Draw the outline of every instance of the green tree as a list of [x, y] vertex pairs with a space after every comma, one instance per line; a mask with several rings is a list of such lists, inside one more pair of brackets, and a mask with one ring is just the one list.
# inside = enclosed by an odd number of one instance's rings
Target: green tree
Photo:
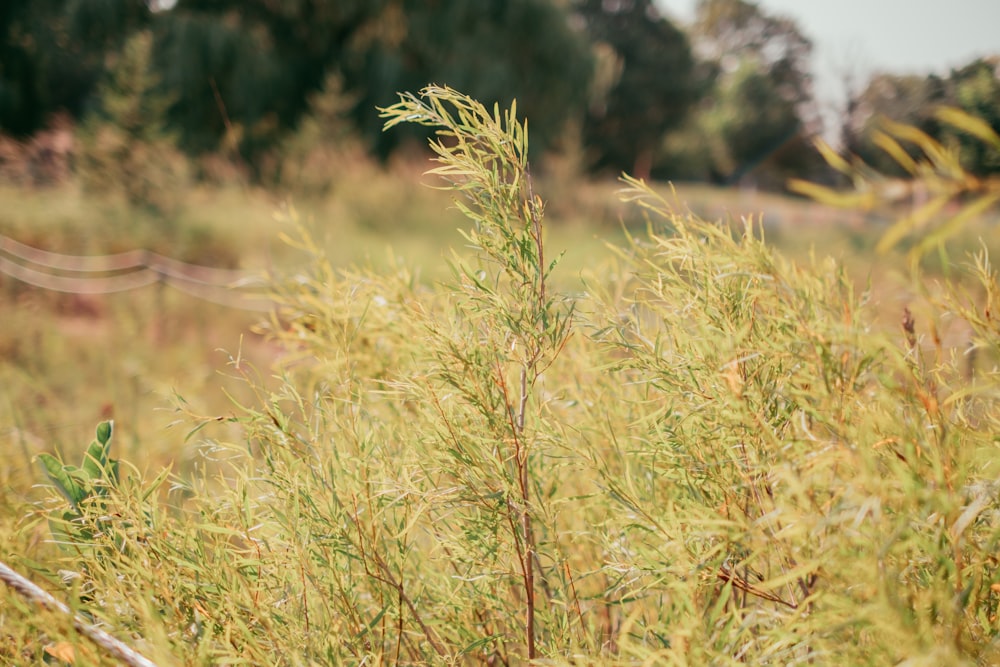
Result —
[[[976, 60], [953, 71], [948, 81], [952, 104], [987, 124], [995, 132], [1000, 133], [1000, 55], [989, 58]], [[982, 175], [1000, 173], [1000, 151], [997, 147], [945, 125], [944, 137], [946, 142], [958, 148], [963, 165], [975, 174]]]
[[767, 74], [781, 98], [796, 105], [810, 104], [812, 100], [811, 79], [809, 68], [812, 51], [811, 41], [792, 18], [766, 13], [758, 3], [745, 0], [700, 0], [697, 6], [695, 23], [692, 30], [694, 44], [700, 57], [718, 63], [723, 72], [729, 74], [737, 72], [749, 62], [756, 70]]
[[[975, 175], [988, 175], [1000, 172], [1000, 153], [990, 142], [983, 142], [940, 120], [938, 112], [941, 107], [954, 107], [979, 119], [995, 132], [1000, 132], [1000, 56], [975, 60], [950, 72], [947, 76], [932, 74], [926, 76], [881, 74], [872, 77], [865, 88], [850, 99], [842, 130], [845, 149], [881, 172], [895, 176], [907, 175], [906, 169], [891, 153], [884, 151], [884, 120], [909, 126], [956, 152], [964, 169]], [[910, 142], [901, 146], [911, 160], [919, 158], [921, 154], [918, 146]]]
[[574, 5], [575, 11], [583, 18], [590, 38], [607, 63], [608, 79], [604, 88], [592, 101], [583, 128], [585, 145], [593, 152], [594, 166], [629, 171], [640, 177], [648, 177], [657, 157], [658, 148], [666, 133], [679, 125], [702, 92], [687, 36], [666, 18], [659, 14], [651, 0], [578, 0]]
[[[885, 118], [911, 126], [931, 136], [938, 136], [942, 128], [934, 115], [934, 109], [939, 105], [948, 103], [948, 82], [939, 76], [901, 75], [882, 73], [872, 77], [866, 87], [849, 101], [850, 112], [843, 122], [842, 135], [845, 150], [857, 156], [880, 172], [901, 177], [905, 172], [898, 162], [882, 149], [875, 140], [880, 130], [881, 120]], [[912, 158], [917, 157], [918, 151], [915, 146], [904, 147]]]
[[559, 140], [565, 128], [582, 117], [591, 73], [590, 54], [585, 35], [571, 26], [567, 7], [556, 0], [492, 0], [474, 3], [452, 0], [429, 3], [421, 0], [181, 0], [169, 11], [151, 11], [147, 3], [130, 0], [9, 0], [0, 9], [0, 129], [26, 134], [36, 129], [50, 110], [65, 108], [78, 118], [99, 106], [97, 84], [115, 62], [125, 43], [140, 30], [151, 29], [153, 66], [159, 76], [158, 91], [172, 97], [168, 118], [184, 150], [195, 153], [217, 149], [224, 140], [238, 147], [249, 164], [278, 146], [308, 112], [308, 100], [334, 72], [342, 79], [344, 93], [355, 105], [344, 112], [373, 147], [385, 157], [407, 134], [383, 134], [373, 108], [392, 103], [398, 90], [421, 87], [432, 80], [464, 87], [489, 104], [517, 99], [521, 110], [533, 118], [534, 151]]
[[185, 178], [173, 138], [167, 130], [165, 119], [170, 99], [159, 92], [158, 77], [151, 64], [153, 39], [150, 31], [138, 31], [125, 42], [108, 75], [99, 88], [99, 107], [87, 117], [83, 127], [78, 165], [84, 186], [90, 190], [107, 193], [120, 193], [129, 205], [144, 208], [154, 213], [167, 216], [174, 212], [179, 204], [177, 193]]
[[309, 95], [321, 88], [330, 63], [349, 61], [359, 34], [378, 29], [379, 14], [387, 2], [381, 0], [270, 2], [263, 0], [181, 0], [172, 10], [163, 13], [154, 56], [163, 86], [176, 98], [169, 119], [179, 131], [182, 147], [193, 152], [214, 150], [224, 138], [238, 143], [245, 156], [252, 159], [272, 146], [287, 129], [294, 127], [307, 107]]
[[97, 3], [84, 0], [5, 0], [0, 6], [0, 131], [24, 136], [40, 128], [54, 111], [65, 110], [78, 117], [85, 111], [105, 66], [105, 57], [108, 51], [120, 47], [129, 30], [146, 22], [149, 14], [142, 3], [113, 0]]
[[27, 37], [25, 25], [31, 2], [10, 0], [0, 5], [0, 130], [15, 134], [24, 134], [37, 128], [41, 101], [37, 83], [39, 78], [37, 57]]
[[487, 103], [517, 101], [522, 110], [532, 118], [536, 149], [557, 139], [568, 119], [581, 115], [590, 74], [589, 55], [585, 41], [571, 29], [567, 12], [550, 0], [495, 0], [473, 3], [452, 0], [430, 3], [417, 0], [323, 0], [275, 3], [265, 0], [181, 0], [163, 27], [156, 55], [165, 86], [178, 96], [170, 117], [181, 130], [184, 147], [195, 151], [212, 149], [227, 132], [238, 138], [245, 155], [251, 158], [272, 146], [288, 130], [296, 127], [308, 109], [308, 100], [334, 71], [340, 77], [344, 93], [355, 103], [346, 113], [377, 153], [386, 157], [406, 134], [384, 135], [372, 109], [392, 103], [399, 89], [419, 88], [431, 80], [463, 87]]
[[383, 133], [369, 109], [392, 103], [399, 91], [422, 88], [429, 80], [462, 89], [491, 107], [495, 102], [507, 107], [516, 98], [519, 110], [532, 120], [532, 153], [538, 153], [559, 140], [572, 121], [583, 118], [592, 68], [587, 37], [571, 28], [568, 12], [553, 0], [483, 0], [473, 3], [457, 0], [429, 3], [422, 0], [404, 0], [395, 6], [395, 18], [385, 22], [396, 27], [396, 38], [373, 43], [364, 53], [364, 66], [353, 75], [364, 79], [353, 86], [359, 95], [359, 112], [354, 119], [368, 136], [376, 137], [378, 154], [385, 155], [400, 141], [424, 131], [416, 127], [407, 132]]
[[708, 141], [714, 158], [713, 177], [724, 182], [735, 182], [764, 163], [769, 173], [763, 176], [770, 186], [781, 186], [785, 176], [779, 157], [785, 157], [781, 150], [802, 135], [802, 126], [794, 104], [779, 95], [776, 81], [746, 61], [739, 69], [721, 81], [713, 104], [704, 117]]
[[807, 138], [813, 130], [814, 107], [809, 69], [812, 44], [791, 19], [766, 13], [758, 4], [744, 0], [702, 0], [698, 5], [692, 35], [695, 50], [715, 73], [710, 94], [706, 96], [692, 120], [667, 141], [667, 158], [657, 170], [660, 175], [676, 178], [707, 178], [724, 184], [750, 178], [759, 186], [782, 188], [787, 177], [817, 168], [820, 164]]

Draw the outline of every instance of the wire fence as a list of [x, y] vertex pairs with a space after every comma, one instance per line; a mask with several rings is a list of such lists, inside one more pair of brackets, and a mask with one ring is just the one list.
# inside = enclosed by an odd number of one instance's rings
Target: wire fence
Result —
[[140, 289], [155, 284], [166, 284], [187, 295], [224, 306], [259, 312], [271, 311], [274, 305], [264, 294], [264, 274], [189, 264], [142, 249], [113, 254], [80, 256], [55, 253], [26, 245], [0, 234], [0, 273], [32, 286], [47, 290], [82, 295], [109, 294]]

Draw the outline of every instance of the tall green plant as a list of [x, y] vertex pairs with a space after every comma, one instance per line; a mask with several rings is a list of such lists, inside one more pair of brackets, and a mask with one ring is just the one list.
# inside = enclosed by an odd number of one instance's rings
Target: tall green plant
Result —
[[[636, 416], [625, 423], [608, 415], [605, 436], [614, 445], [598, 455], [604, 484], [625, 515], [607, 524], [610, 560], [633, 572], [623, 596], [650, 601], [639, 607], [633, 632], [621, 638], [622, 652], [697, 664], [837, 662], [841, 664], [886, 664], [906, 659], [941, 664], [996, 660], [995, 583], [999, 573], [990, 551], [997, 537], [996, 399], [995, 368], [972, 389], [962, 372], [963, 362], [938, 346], [936, 360], [925, 359], [919, 333], [934, 326], [907, 316], [901, 333], [871, 330], [872, 307], [833, 261], [793, 264], [768, 247], [753, 220], [737, 231], [674, 213], [669, 204], [642, 182], [628, 180], [625, 194], [668, 230], [636, 240], [622, 255], [624, 269], [607, 287], [600, 311], [612, 316], [595, 334], [619, 360], [605, 387], [596, 382], [589, 402], [604, 405], [613, 394]], [[977, 349], [993, 347], [997, 338], [974, 308], [964, 312], [979, 333]], [[997, 277], [982, 266], [976, 279], [994, 296]]]
[[110, 489], [119, 482], [119, 461], [110, 458], [111, 441], [113, 422], [107, 421], [98, 425], [95, 438], [87, 448], [80, 466], [65, 464], [52, 455], [45, 453], [39, 454], [38, 458], [56, 489], [70, 504], [70, 508], [50, 518], [49, 523], [53, 533], [64, 545], [74, 548], [87, 548], [93, 541], [95, 532], [105, 530], [110, 524], [105, 514], [106, 506], [105, 499]]
[[304, 232], [295, 241], [314, 261], [274, 287], [279, 310], [270, 325], [282, 348], [276, 383], [257, 380], [240, 354], [231, 363], [257, 393], [232, 415], [204, 418], [199, 427], [229, 421], [241, 429], [235, 442], [205, 437], [195, 474], [175, 482], [175, 507], [161, 510], [156, 487], [129, 476], [95, 501], [101, 529], [79, 537], [100, 548], [61, 551], [47, 560], [87, 578], [80, 610], [143, 639], [143, 653], [193, 664], [519, 664], [531, 660], [561, 664], [991, 664], [998, 661], [999, 517], [997, 278], [984, 254], [975, 269], [986, 303], [951, 297], [944, 306], [968, 322], [979, 359], [974, 365], [943, 343], [923, 344], [935, 322], [919, 312], [887, 332], [874, 325], [873, 305], [832, 260], [788, 261], [766, 243], [755, 221], [735, 230], [676, 213], [644, 182], [628, 179], [624, 196], [650, 217], [650, 232], [633, 238], [609, 266], [595, 266], [572, 308], [553, 288], [539, 200], [531, 190], [524, 125], [511, 111], [489, 110], [451, 89], [432, 87], [383, 111], [389, 125], [412, 120], [436, 128], [437, 169], [474, 225], [465, 235], [472, 257], [452, 254], [453, 279], [430, 287], [399, 265], [386, 272], [333, 267]]
[[[539, 544], [533, 527], [538, 511], [533, 495], [540, 486], [536, 477], [543, 454], [538, 429], [541, 412], [536, 389], [541, 376], [553, 362], [569, 335], [571, 310], [547, 289], [547, 280], [557, 261], [546, 262], [543, 232], [543, 203], [534, 193], [528, 165], [527, 124], [516, 120], [516, 102], [509, 111], [489, 111], [476, 101], [449, 88], [428, 87], [420, 95], [404, 94], [398, 104], [383, 110], [387, 130], [404, 121], [435, 127], [437, 138], [430, 143], [440, 165], [429, 173], [445, 178], [461, 196], [455, 203], [475, 225], [462, 235], [480, 256], [480, 266], [470, 266], [455, 258], [455, 303], [469, 330], [432, 331], [436, 364], [433, 374], [450, 389], [459, 392], [484, 429], [477, 442], [456, 439], [447, 445], [454, 449], [452, 467], [459, 481], [467, 484], [483, 510], [498, 514], [509, 533], [523, 588], [525, 611], [525, 657], [536, 658], [536, 572]], [[444, 427], [454, 418], [442, 414]]]

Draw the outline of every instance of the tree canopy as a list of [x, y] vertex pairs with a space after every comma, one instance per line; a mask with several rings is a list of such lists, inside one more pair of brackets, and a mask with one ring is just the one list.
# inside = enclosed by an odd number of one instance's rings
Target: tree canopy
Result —
[[[309, 102], [322, 92], [340, 122], [374, 154], [384, 159], [423, 129], [383, 134], [376, 109], [394, 103], [398, 92], [436, 83], [459, 88], [490, 106], [517, 100], [519, 113], [530, 119], [533, 154], [579, 137], [587, 168], [650, 176], [735, 182], [751, 175], [757, 184], [781, 187], [787, 174], [813, 168], [817, 162], [809, 137], [819, 130], [810, 74], [811, 41], [791, 18], [769, 12], [751, 0], [700, 0], [692, 26], [678, 26], [659, 12], [654, 0], [180, 0], [165, 11], [158, 2], [131, 0], [7, 0], [0, 4], [0, 133], [26, 137], [40, 129], [54, 112], [64, 111], [77, 120], [112, 117], [103, 98], [131, 40], [140, 33], [150, 35], [148, 100], [129, 102], [137, 108], [155, 108], [158, 116], [146, 120], [191, 155], [231, 149], [263, 179], [262, 159], [279, 151], [313, 111]], [[1000, 171], [1000, 156], [936, 123], [932, 107], [946, 102], [984, 118], [995, 129], [1000, 128], [1000, 64], [984, 58], [943, 76], [877, 76], [853, 98], [843, 125], [846, 147], [878, 162], [871, 120], [883, 116], [914, 124], [962, 153], [964, 162], [975, 174]], [[322, 91], [329, 81], [337, 81], [336, 90]]]
[[93, 107], [98, 84], [111, 71], [119, 51], [132, 33], [148, 27], [154, 32], [153, 65], [164, 92], [174, 101], [167, 115], [184, 148], [196, 152], [215, 149], [228, 133], [236, 133], [243, 152], [251, 155], [274, 144], [281, 134], [295, 127], [308, 105], [308, 99], [333, 72], [342, 77], [345, 92], [356, 102], [349, 114], [380, 154], [386, 154], [400, 137], [383, 138], [374, 107], [393, 103], [396, 93], [437, 81], [461, 87], [487, 102], [506, 102], [516, 97], [524, 113], [532, 118], [535, 138], [542, 144], [556, 139], [567, 119], [582, 118], [591, 74], [590, 47], [584, 35], [571, 27], [567, 10], [551, 0], [490, 0], [481, 2], [404, 0], [181, 0], [169, 11], [155, 12], [136, 0], [8, 1], [0, 11], [0, 130], [23, 135], [35, 130], [48, 114], [62, 107], [78, 117]]
[[808, 138], [817, 129], [810, 120], [815, 112], [809, 68], [812, 44], [792, 19], [769, 14], [757, 4], [743, 0], [702, 0], [697, 6], [692, 35], [694, 49], [702, 59], [709, 90], [692, 118], [681, 131], [682, 135], [668, 138], [668, 158], [656, 171], [666, 177], [706, 179], [722, 183], [733, 183], [752, 176], [754, 183], [780, 188], [790, 173], [813, 168]]
[[613, 74], [606, 89], [593, 100], [584, 126], [584, 142], [592, 152], [596, 166], [627, 170], [640, 177], [648, 177], [660, 142], [665, 133], [679, 125], [702, 92], [695, 74], [695, 63], [686, 34], [659, 14], [650, 0], [577, 0], [576, 10], [586, 23], [588, 33], [597, 48], [604, 47], [606, 57], [612, 59]]
[[[897, 75], [884, 73], [874, 76], [863, 90], [855, 94], [849, 104], [850, 112], [844, 119], [843, 133], [847, 150], [859, 156], [866, 162], [884, 173], [902, 174], [900, 165], [877, 144], [882, 118], [912, 126], [937, 141], [957, 151], [964, 167], [972, 173], [980, 175], [1000, 173], [1000, 153], [993, 148], [939, 121], [934, 112], [942, 106], [956, 107], [983, 120], [996, 132], [1000, 132], [1000, 56], [976, 60], [953, 70], [946, 76]], [[919, 148], [911, 145], [902, 147], [916, 157]]]

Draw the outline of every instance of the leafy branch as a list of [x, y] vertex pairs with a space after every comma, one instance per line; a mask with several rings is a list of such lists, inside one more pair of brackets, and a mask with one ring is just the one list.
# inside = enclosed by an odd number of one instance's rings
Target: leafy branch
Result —
[[[557, 356], [568, 338], [572, 308], [562, 308], [547, 289], [547, 279], [558, 260], [546, 264], [543, 233], [544, 205], [533, 189], [528, 160], [528, 125], [517, 120], [515, 101], [507, 111], [494, 104], [492, 113], [475, 100], [447, 87], [429, 86], [418, 95], [402, 94], [397, 104], [382, 110], [386, 130], [404, 121], [437, 128], [430, 144], [439, 166], [427, 172], [446, 179], [448, 188], [462, 194], [455, 204], [475, 225], [462, 236], [478, 253], [486, 268], [472, 268], [457, 260], [454, 265], [460, 281], [456, 291], [468, 300], [466, 314], [475, 320], [473, 329], [480, 332], [480, 346], [441, 340], [441, 378], [455, 389], [468, 392], [468, 370], [473, 367], [483, 380], [475, 391], [466, 394], [468, 400], [490, 425], [496, 441], [488, 448], [498, 453], [497, 465], [486, 464], [490, 455], [466, 459], [491, 471], [504, 470], [506, 488], [516, 497], [503, 504], [504, 523], [510, 527], [525, 599], [525, 641], [528, 660], [537, 655], [535, 626], [537, 547], [533, 524], [531, 458], [537, 444], [525, 421], [536, 381]], [[516, 367], [517, 379], [508, 379], [507, 365]], [[448, 370], [456, 362], [463, 372]], [[503, 406], [504, 416], [497, 415], [496, 406]]]
[[[916, 262], [931, 250], [942, 245], [970, 223], [1000, 202], [1000, 178], [975, 176], [962, 165], [958, 151], [913, 126], [882, 118], [881, 128], [874, 133], [873, 141], [907, 173], [909, 180], [889, 179], [857, 157], [844, 158], [822, 140], [817, 140], [817, 147], [829, 165], [850, 180], [853, 189], [843, 191], [794, 178], [788, 183], [791, 190], [810, 197], [821, 203], [840, 207], [869, 210], [885, 202], [894, 203], [909, 199], [914, 203], [912, 210], [897, 220], [883, 235], [876, 250], [884, 254], [896, 247], [909, 236], [922, 236], [909, 252], [911, 262]], [[941, 107], [933, 114], [937, 120], [982, 142], [992, 150], [1000, 151], [1000, 135], [985, 121], [954, 107]], [[947, 206], [956, 201], [963, 205], [955, 215], [942, 216]], [[920, 154], [914, 158], [905, 147], [906, 143], [916, 147]]]

